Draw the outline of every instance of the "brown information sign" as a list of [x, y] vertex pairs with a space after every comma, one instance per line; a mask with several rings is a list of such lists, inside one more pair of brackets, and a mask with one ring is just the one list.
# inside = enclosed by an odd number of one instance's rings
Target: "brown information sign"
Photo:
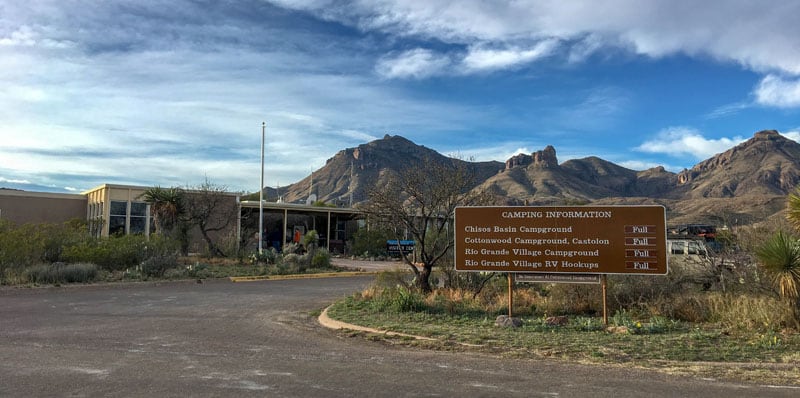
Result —
[[653, 274], [667, 274], [666, 232], [665, 209], [661, 206], [551, 206], [545, 207], [458, 207], [455, 212], [455, 266], [458, 271], [537, 273]]

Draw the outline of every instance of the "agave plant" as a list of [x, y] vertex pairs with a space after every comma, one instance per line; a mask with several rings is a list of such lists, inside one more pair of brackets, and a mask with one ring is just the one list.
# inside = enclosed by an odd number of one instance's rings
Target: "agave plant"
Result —
[[791, 300], [797, 303], [800, 298], [799, 290], [800, 284], [800, 244], [795, 236], [779, 231], [762, 244], [756, 251], [756, 255], [762, 267], [773, 277], [773, 281], [781, 296], [786, 299]]
[[146, 202], [151, 205], [151, 209], [158, 234], [169, 236], [180, 221], [180, 217], [185, 213], [183, 198], [183, 193], [181, 189], [177, 188], [162, 188], [157, 186], [145, 190], [141, 197]]

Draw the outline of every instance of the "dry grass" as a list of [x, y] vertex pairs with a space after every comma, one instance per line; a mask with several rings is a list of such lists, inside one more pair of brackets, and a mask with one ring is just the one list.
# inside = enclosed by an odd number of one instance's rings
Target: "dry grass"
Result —
[[776, 330], [791, 329], [800, 330], [800, 324], [794, 316], [793, 306], [785, 301], [767, 296], [735, 295], [715, 293], [710, 293], [702, 296], [713, 320], [726, 327], [747, 330]]

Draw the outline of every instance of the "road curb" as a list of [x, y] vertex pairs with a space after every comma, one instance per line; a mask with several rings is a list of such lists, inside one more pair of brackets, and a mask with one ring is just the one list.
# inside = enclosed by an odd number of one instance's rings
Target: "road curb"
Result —
[[318, 318], [319, 323], [326, 328], [337, 330], [345, 329], [349, 330], [360, 331], [377, 334], [382, 334], [388, 336], [408, 337], [417, 340], [435, 341], [436, 339], [427, 337], [389, 331], [376, 329], [352, 324], [332, 319], [328, 314], [328, 310], [333, 306], [331, 305], [323, 310], [323, 311]]
[[278, 275], [260, 276], [251, 276], [231, 277], [227, 278], [232, 282], [249, 282], [271, 280], [309, 279], [320, 278], [350, 277], [355, 276], [365, 276], [377, 274], [379, 272], [367, 272], [356, 271], [352, 272], [337, 272], [327, 273], [305, 274]]

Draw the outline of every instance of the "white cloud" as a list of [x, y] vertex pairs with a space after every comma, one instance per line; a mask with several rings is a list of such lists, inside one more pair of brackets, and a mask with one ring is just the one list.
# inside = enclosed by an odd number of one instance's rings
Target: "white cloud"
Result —
[[558, 44], [558, 40], [544, 40], [528, 48], [522, 48], [514, 46], [499, 48], [492, 48], [485, 45], [479, 45], [471, 47], [468, 53], [462, 61], [467, 71], [487, 71], [510, 68], [525, 64], [547, 56], [551, 54]]
[[430, 50], [421, 48], [410, 50], [394, 56], [387, 56], [380, 59], [375, 67], [378, 74], [386, 78], [423, 78], [439, 74], [441, 72], [450, 65], [451, 61], [447, 56], [437, 54]]
[[26, 25], [23, 25], [9, 35], [5, 37], [0, 37], [0, 46], [32, 46], [36, 44], [35, 36], [31, 28]]
[[493, 146], [485, 146], [466, 148], [457, 148], [450, 151], [444, 149], [444, 153], [455, 154], [460, 158], [465, 160], [484, 161], [493, 161], [504, 162], [510, 158], [519, 154], [526, 154], [530, 155], [533, 151], [524, 146], [520, 146], [520, 142], [505, 142], [501, 144]]
[[9, 179], [2, 177], [0, 177], [0, 183], [4, 183], [21, 184], [31, 184], [31, 182], [27, 180], [21, 179]]
[[629, 169], [638, 171], [642, 171], [661, 166], [670, 171], [674, 172], [678, 172], [686, 168], [682, 166], [674, 166], [666, 165], [659, 163], [651, 161], [641, 160], [629, 160], [617, 163], [621, 166]]
[[790, 131], [780, 133], [785, 137], [800, 143], [800, 130], [792, 130]]
[[763, 78], [755, 89], [754, 94], [756, 98], [756, 102], [763, 105], [779, 107], [783, 108], [796, 107], [800, 106], [800, 79], [785, 79], [776, 75], [770, 74]]
[[655, 138], [645, 142], [635, 149], [643, 152], [654, 153], [660, 153], [673, 156], [690, 155], [699, 160], [706, 159], [724, 151], [744, 141], [742, 137], [711, 139], [705, 138], [700, 131], [687, 127], [673, 127], [663, 130], [658, 133]]
[[550, 0], [488, 1], [478, 0], [432, 0], [411, 2], [402, 0], [364, 0], [348, 2], [306, 1], [298, 5], [279, 0], [281, 6], [307, 11], [368, 31], [376, 30], [404, 36], [415, 36], [465, 45], [474, 45], [486, 42], [511, 44], [520, 40], [535, 41], [550, 39], [576, 42], [578, 47], [571, 56], [572, 60], [579, 59], [600, 46], [618, 47], [651, 57], [660, 57], [672, 54], [703, 55], [727, 62], [735, 62], [759, 72], [779, 71], [800, 75], [800, 54], [797, 50], [797, 39], [800, 35], [800, 24], [795, 23], [800, 11], [800, 2], [772, 1], [767, 3], [712, 0], [699, 2], [691, 0], [614, 0], [599, 2], [591, 0], [556, 1]]
[[728, 104], [718, 107], [704, 116], [709, 119], [715, 119], [733, 115], [749, 108], [753, 105], [748, 102], [735, 102], [737, 103]]

